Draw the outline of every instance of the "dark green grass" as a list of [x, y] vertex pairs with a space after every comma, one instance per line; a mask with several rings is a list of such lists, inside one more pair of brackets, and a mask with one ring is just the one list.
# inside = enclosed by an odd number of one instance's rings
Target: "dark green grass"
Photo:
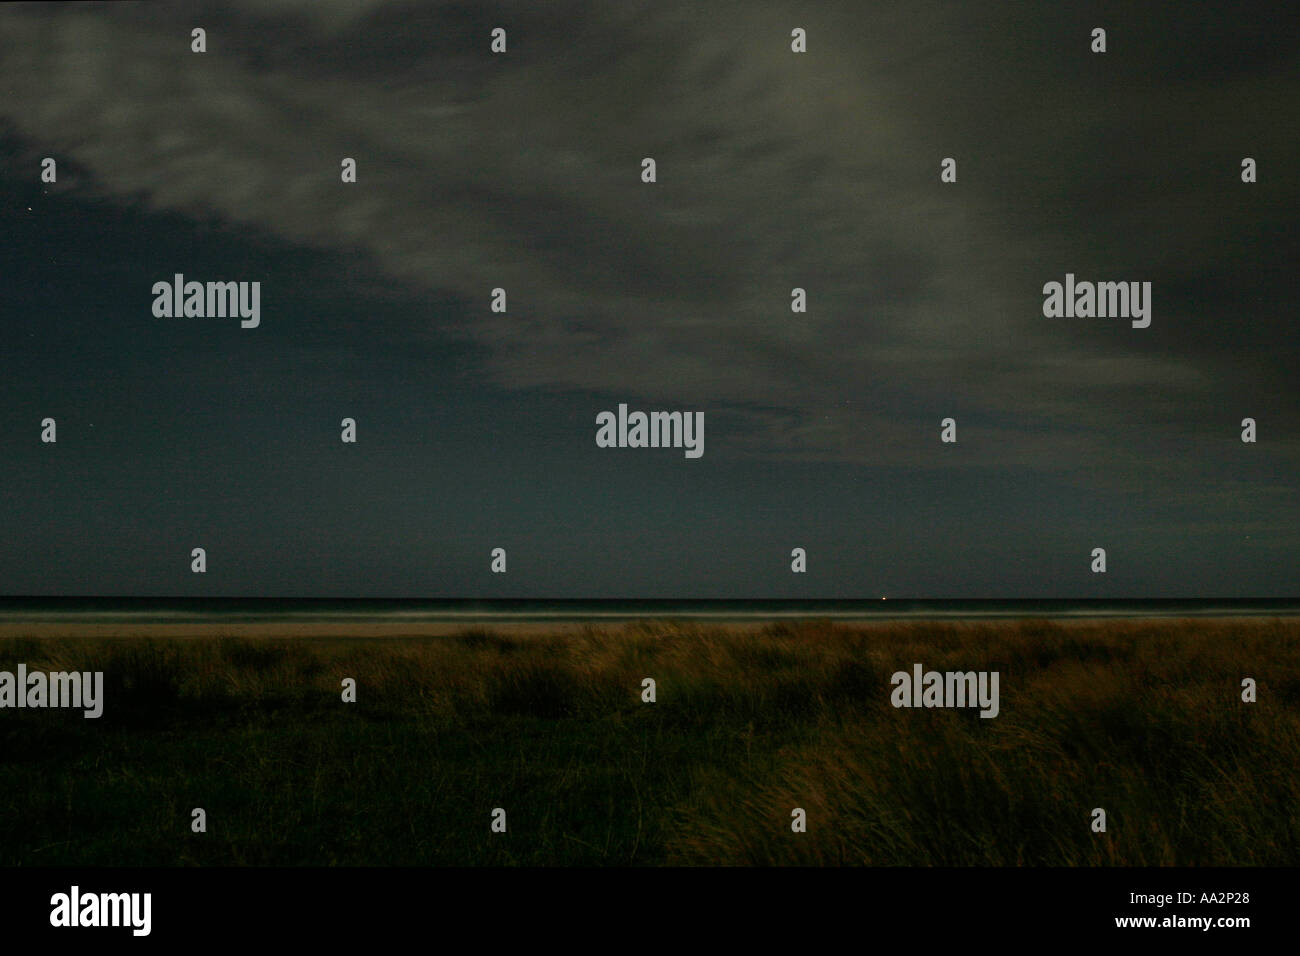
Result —
[[[488, 633], [405, 640], [0, 640], [0, 670], [103, 670], [106, 678], [104, 717], [86, 721], [78, 711], [0, 710], [0, 865], [403, 864], [415, 865], [822, 864], [1290, 865], [1300, 858], [1300, 628], [1284, 621], [888, 625], [884, 627], [780, 625], [754, 635], [656, 621], [570, 636], [509, 638]], [[889, 706], [889, 675], [918, 662], [932, 669], [1000, 670], [1001, 715], [984, 721], [973, 711], [899, 710]], [[1240, 702], [1243, 676], [1259, 680], [1259, 703]], [[358, 680], [358, 703], [340, 701], [342, 677]], [[658, 681], [658, 703], [640, 702], [641, 679]], [[790, 832], [792, 808], [808, 811], [808, 833]], [[1093, 807], [1107, 810], [1107, 833], [1088, 829]], [[494, 807], [508, 811], [506, 834], [488, 829]], [[207, 833], [190, 832], [194, 807], [207, 810]]]

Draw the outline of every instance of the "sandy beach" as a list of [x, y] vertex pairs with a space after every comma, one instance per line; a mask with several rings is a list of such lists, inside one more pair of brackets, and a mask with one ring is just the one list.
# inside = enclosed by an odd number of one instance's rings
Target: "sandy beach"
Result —
[[[240, 638], [366, 639], [429, 638], [483, 631], [514, 637], [576, 635], [595, 629], [619, 631], [669, 624], [734, 633], [760, 632], [778, 624], [831, 624], [855, 630], [895, 630], [901, 626], [947, 625], [997, 627], [1009, 620], [1045, 620], [1059, 627], [1094, 629], [1103, 621], [1172, 624], [1179, 623], [1198, 628], [1209, 622], [1219, 625], [1247, 622], [1255, 624], [1271, 619], [1257, 616], [1167, 617], [1144, 615], [1129, 617], [1074, 616], [1007, 619], [987, 617], [907, 617], [894, 619], [734, 617], [689, 616], [675, 617], [537, 617], [524, 620], [486, 617], [408, 620], [358, 615], [350, 618], [314, 621], [289, 618], [156, 621], [105, 621], [102, 617], [84, 620], [73, 617], [0, 621], [0, 639], [13, 638], [163, 639]], [[1294, 616], [1278, 616], [1273, 620], [1295, 622]]]

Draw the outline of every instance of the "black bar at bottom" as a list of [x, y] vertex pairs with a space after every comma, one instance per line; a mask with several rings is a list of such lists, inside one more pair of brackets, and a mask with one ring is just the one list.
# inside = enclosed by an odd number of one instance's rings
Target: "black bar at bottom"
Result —
[[[390, 936], [426, 933], [430, 942], [461, 946], [589, 940], [611, 946], [673, 946], [699, 942], [698, 933], [727, 938], [728, 943], [829, 942], [831, 932], [867, 943], [879, 932], [902, 933], [916, 942], [1102, 938], [1189, 940], [1193, 936], [1227, 944], [1288, 931], [1294, 870], [1269, 868], [991, 869], [575, 869], [44, 868], [0, 870], [0, 914], [6, 940], [69, 937], [95, 945], [101, 940], [226, 943], [281, 939], [299, 944], [374, 943]], [[118, 920], [119, 926], [52, 926], [52, 918], [63, 923]], [[144, 898], [102, 895], [149, 893], [148, 934], [143, 935]]]

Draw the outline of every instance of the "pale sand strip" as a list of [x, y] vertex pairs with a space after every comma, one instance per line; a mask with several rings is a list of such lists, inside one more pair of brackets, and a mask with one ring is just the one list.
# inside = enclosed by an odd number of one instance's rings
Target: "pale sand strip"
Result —
[[97, 623], [69, 621], [10, 622], [0, 623], [0, 639], [23, 637], [46, 638], [151, 638], [180, 639], [226, 637], [255, 638], [413, 638], [445, 636], [477, 631], [514, 635], [560, 634], [581, 632], [587, 624], [578, 621], [474, 623], [449, 621], [421, 622], [376, 622], [358, 621], [326, 622], [278, 621], [269, 620], [162, 623]]
[[[617, 635], [627, 627], [673, 624], [681, 627], [734, 632], [758, 631], [775, 624], [815, 623], [826, 619], [768, 618], [710, 619], [644, 617], [631, 619], [451, 620], [400, 621], [363, 619], [323, 622], [288, 620], [148, 622], [102, 622], [67, 620], [0, 621], [0, 638], [146, 638], [179, 639], [234, 637], [245, 638], [354, 639], [377, 638], [430, 638], [480, 631], [508, 636], [557, 636], [593, 630]], [[1133, 624], [1181, 621], [1190, 631], [1218, 627], [1232, 623], [1259, 626], [1271, 623], [1293, 627], [1300, 623], [1293, 617], [1228, 617], [1164, 618], [1152, 616], [1119, 617], [1058, 618], [1032, 616], [1024, 618], [908, 618], [832, 621], [837, 626], [854, 630], [894, 629], [911, 625], [980, 625], [992, 629], [1017, 626], [1031, 620], [1048, 620], [1060, 627], [1104, 628], [1109, 621]]]

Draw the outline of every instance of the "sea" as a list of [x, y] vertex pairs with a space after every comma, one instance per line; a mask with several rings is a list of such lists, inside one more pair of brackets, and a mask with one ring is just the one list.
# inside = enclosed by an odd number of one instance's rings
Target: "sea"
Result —
[[1291, 617], [1300, 615], [1300, 599], [1038, 599], [934, 600], [879, 598], [864, 600], [677, 600], [566, 599], [562, 600], [342, 599], [242, 597], [219, 598], [167, 597], [0, 597], [0, 623], [65, 622], [118, 624], [291, 621], [334, 622], [356, 621], [464, 624], [468, 626], [520, 622], [613, 622], [651, 619], [737, 621], [823, 620], [844, 621], [1204, 617]]

